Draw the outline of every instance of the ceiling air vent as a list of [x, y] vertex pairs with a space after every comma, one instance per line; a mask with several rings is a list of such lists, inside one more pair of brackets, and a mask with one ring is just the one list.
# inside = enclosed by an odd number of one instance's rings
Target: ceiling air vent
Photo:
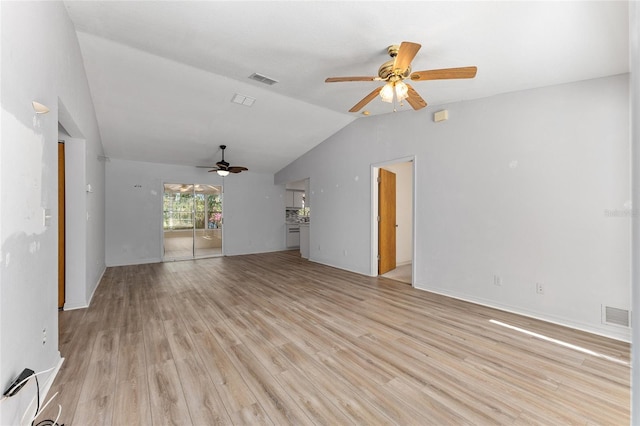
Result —
[[612, 325], [616, 325], [626, 327], [630, 327], [630, 314], [629, 310], [602, 305], [602, 319], [604, 324]]
[[243, 95], [236, 93], [233, 97], [231, 101], [234, 103], [250, 107], [255, 103], [256, 99], [248, 96]]
[[271, 85], [272, 85], [279, 82], [278, 81], [265, 76], [257, 73], [254, 73], [248, 77], [251, 79], [260, 82], [264, 84]]

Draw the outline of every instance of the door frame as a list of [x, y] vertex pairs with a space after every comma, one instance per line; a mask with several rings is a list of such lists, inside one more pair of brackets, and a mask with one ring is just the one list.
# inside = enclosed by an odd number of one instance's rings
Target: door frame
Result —
[[63, 309], [65, 311], [87, 307], [92, 295], [87, 293], [87, 202], [88, 194], [86, 188], [86, 139], [63, 136], [58, 139], [64, 140], [65, 158], [65, 301]]
[[88, 200], [87, 185], [87, 160], [88, 162], [86, 139], [62, 100], [58, 97], [58, 126], [63, 128], [65, 132], [61, 134], [59, 128], [57, 140], [64, 140], [65, 158], [65, 285], [65, 301], [63, 310], [67, 310], [86, 308], [93, 294], [87, 294], [88, 285], [87, 266]]
[[64, 307], [66, 294], [66, 204], [65, 187], [66, 183], [65, 172], [66, 167], [65, 154], [65, 142], [61, 138], [58, 142], [58, 232], [58, 309], [63, 311]]
[[416, 240], [416, 216], [417, 172], [417, 157], [414, 155], [371, 164], [371, 173], [370, 177], [371, 187], [371, 215], [370, 219], [371, 227], [370, 264], [370, 276], [374, 277], [378, 277], [378, 223], [377, 219], [378, 213], [378, 203], [379, 199], [378, 192], [378, 184], [377, 180], [379, 168], [393, 164], [411, 162], [412, 164], [412, 266], [412, 287], [415, 287], [416, 279]]

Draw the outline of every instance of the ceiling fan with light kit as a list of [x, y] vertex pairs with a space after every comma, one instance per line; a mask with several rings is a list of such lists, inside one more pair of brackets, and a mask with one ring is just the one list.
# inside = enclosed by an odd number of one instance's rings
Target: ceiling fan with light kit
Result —
[[210, 172], [216, 172], [220, 176], [224, 177], [229, 175], [231, 173], [237, 174], [243, 171], [248, 171], [248, 168], [241, 166], [232, 166], [224, 160], [224, 152], [226, 148], [226, 145], [221, 145], [219, 146], [222, 151], [222, 156], [221, 161], [218, 161], [214, 167], [208, 166], [197, 166], [202, 167], [211, 168]]
[[368, 81], [386, 81], [385, 85], [375, 89], [351, 108], [348, 112], [357, 112], [379, 95], [384, 102], [391, 103], [395, 101], [402, 103], [405, 99], [415, 111], [427, 106], [426, 102], [416, 91], [412, 86], [403, 81], [408, 78], [412, 81], [419, 81], [449, 79], [461, 79], [474, 78], [477, 72], [477, 67], [473, 66], [430, 70], [411, 72], [411, 62], [421, 47], [418, 43], [404, 41], [399, 45], [391, 45], [386, 49], [392, 59], [386, 62], [379, 68], [377, 77], [362, 76], [348, 77], [329, 77], [324, 81], [328, 83], [337, 82]]

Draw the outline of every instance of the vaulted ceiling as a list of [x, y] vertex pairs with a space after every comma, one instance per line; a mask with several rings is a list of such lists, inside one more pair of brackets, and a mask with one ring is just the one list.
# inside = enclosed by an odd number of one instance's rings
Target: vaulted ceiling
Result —
[[[412, 64], [413, 71], [474, 65], [478, 67], [476, 79], [416, 82], [412, 84], [430, 106], [544, 86], [619, 74], [628, 72], [628, 3], [623, 1], [582, 2], [506, 1], [345, 2], [337, 1], [152, 1], [134, 2], [66, 1], [67, 10], [76, 27], [106, 155], [113, 158], [186, 165], [210, 165], [219, 159], [218, 145], [227, 144], [226, 160], [258, 172], [276, 172], [354, 120], [392, 112], [393, 107], [375, 98], [366, 108], [370, 116], [347, 111], [381, 82], [324, 83], [326, 76], [375, 76], [380, 65], [389, 59], [386, 47], [407, 40], [423, 45]], [[430, 120], [430, 107], [415, 112], [406, 104], [397, 111]], [[255, 72], [278, 81], [271, 86], [248, 78]], [[233, 102], [235, 94], [247, 97], [251, 106]]]

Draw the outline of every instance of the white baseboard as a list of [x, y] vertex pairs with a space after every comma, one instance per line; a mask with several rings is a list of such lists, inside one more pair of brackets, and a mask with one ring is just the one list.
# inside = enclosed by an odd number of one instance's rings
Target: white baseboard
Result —
[[330, 267], [361, 275], [373, 277], [378, 276], [376, 275], [372, 275], [359, 271], [342, 266], [338, 266], [327, 262], [322, 260], [315, 259], [310, 257], [308, 261], [324, 265]]
[[65, 302], [63, 309], [65, 311], [67, 311], [81, 309], [87, 308], [89, 306], [85, 303], [69, 303]]
[[159, 258], [146, 258], [148, 259], [143, 259], [131, 260], [118, 262], [112, 263], [114, 262], [108, 262], [106, 263], [106, 267], [110, 267], [127, 266], [147, 264], [156, 263], [161, 263], [163, 259]]
[[91, 305], [90, 304], [97, 289], [101, 282], [104, 275], [106, 271], [106, 265], [105, 268], [103, 268], [102, 272], [99, 277], [90, 296], [87, 301], [87, 307]]
[[107, 267], [105, 266], [102, 271], [89, 298], [87, 301], [69, 302], [66, 300], [62, 310], [67, 311], [81, 309], [88, 308], [95, 293], [103, 278], [106, 271]]
[[577, 322], [571, 319], [554, 316], [549, 314], [507, 305], [488, 300], [454, 292], [444, 289], [413, 286], [417, 289], [430, 292], [460, 300], [519, 315], [578, 330], [608, 338], [625, 342], [631, 343], [631, 333], [629, 329], [621, 330], [617, 328], [606, 329], [600, 328], [596, 325]]

